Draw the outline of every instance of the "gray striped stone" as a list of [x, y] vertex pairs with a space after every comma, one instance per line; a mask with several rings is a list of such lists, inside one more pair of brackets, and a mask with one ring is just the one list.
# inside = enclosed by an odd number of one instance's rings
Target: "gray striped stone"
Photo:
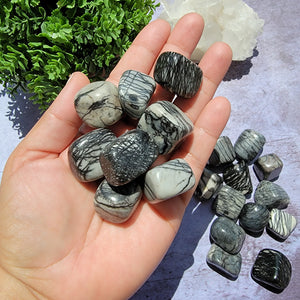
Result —
[[229, 137], [225, 136], [220, 136], [222, 137], [219, 137], [212, 153], [209, 159], [209, 164], [213, 166], [218, 166], [226, 164], [231, 163], [235, 160], [236, 155], [235, 154], [234, 148], [231, 141]]

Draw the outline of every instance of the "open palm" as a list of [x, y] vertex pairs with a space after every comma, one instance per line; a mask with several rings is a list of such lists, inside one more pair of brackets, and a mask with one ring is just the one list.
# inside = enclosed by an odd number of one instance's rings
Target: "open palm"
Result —
[[[7, 162], [2, 180], [0, 194], [0, 299], [125, 299], [132, 295], [154, 270], [163, 257], [174, 238], [193, 190], [178, 197], [152, 206], [142, 199], [133, 217], [123, 224], [112, 224], [103, 220], [94, 212], [93, 199], [96, 188], [95, 183], [79, 183], [70, 171], [67, 156], [68, 147], [77, 135], [81, 122], [75, 112], [73, 101], [75, 93], [89, 82], [86, 76], [75, 72], [56, 100], [31, 131], [15, 150]], [[195, 124], [194, 132], [174, 154], [185, 159], [191, 166], [198, 182], [202, 170], [213, 148], [229, 117], [230, 106], [227, 100], [221, 97], [212, 99], [218, 85], [227, 71], [231, 61], [231, 51], [228, 46], [222, 43], [217, 43], [210, 48], [199, 64], [204, 73], [203, 82], [199, 92], [192, 100], [177, 99], [175, 103], [184, 111]], [[152, 75], [154, 63], [161, 52], [168, 51], [180, 52], [189, 58], [200, 37], [204, 26], [202, 18], [196, 14], [189, 14], [182, 18], [172, 31], [165, 21], [157, 20], [146, 26], [123, 57], [108, 79], [117, 85], [120, 77], [125, 70], [132, 69]], [[158, 87], [154, 96], [154, 100], [171, 99], [170, 95]], [[131, 126], [121, 123], [113, 128], [119, 134]]]

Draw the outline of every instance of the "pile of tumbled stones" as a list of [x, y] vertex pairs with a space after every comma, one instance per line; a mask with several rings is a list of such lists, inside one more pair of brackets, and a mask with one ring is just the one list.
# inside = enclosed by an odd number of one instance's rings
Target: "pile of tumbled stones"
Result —
[[[266, 139], [263, 135], [253, 129], [245, 129], [233, 145], [228, 136], [220, 136], [195, 191], [195, 196], [202, 201], [212, 200], [212, 208], [217, 216], [210, 227], [210, 237], [212, 244], [206, 259], [208, 265], [214, 270], [231, 280], [237, 280], [241, 268], [242, 258], [240, 251], [243, 245], [246, 234], [256, 237], [261, 236], [265, 228], [269, 235], [282, 242], [286, 240], [295, 228], [297, 222], [295, 217], [284, 210], [290, 202], [290, 198], [284, 189], [274, 182], [279, 176], [283, 167], [282, 160], [274, 153], [261, 156]], [[282, 291], [288, 286], [292, 271], [290, 262], [284, 254], [274, 249], [263, 249], [258, 254], [251, 271], [251, 276], [257, 283], [270, 290], [277, 293]], [[245, 201], [251, 197], [253, 189], [249, 168], [253, 164], [253, 169], [259, 181], [258, 185], [254, 193], [254, 201]]]
[[[159, 57], [155, 65], [154, 78], [134, 70], [127, 70], [121, 76], [118, 87], [107, 81], [100, 81], [91, 83], [83, 88], [76, 94], [74, 102], [76, 111], [83, 122], [95, 129], [73, 141], [69, 149], [69, 162], [73, 173], [78, 180], [82, 182], [100, 181], [94, 197], [95, 208], [100, 217], [110, 222], [117, 223], [122, 223], [128, 220], [134, 211], [144, 193], [150, 203], [154, 203], [168, 199], [187, 191], [195, 185], [195, 178], [191, 168], [184, 159], [175, 159], [151, 168], [158, 156], [170, 154], [185, 137], [193, 132], [193, 123], [174, 103], [162, 100], [149, 105], [157, 83], [170, 92], [182, 98], [192, 98], [200, 88], [203, 74], [201, 69], [194, 63], [182, 55], [174, 52], [164, 52]], [[119, 121], [124, 115], [137, 121], [136, 129], [130, 130], [118, 137], [111, 131], [109, 127]]]

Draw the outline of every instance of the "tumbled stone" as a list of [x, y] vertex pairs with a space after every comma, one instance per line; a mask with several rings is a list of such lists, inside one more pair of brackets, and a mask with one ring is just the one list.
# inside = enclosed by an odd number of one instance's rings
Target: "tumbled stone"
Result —
[[237, 190], [242, 192], [244, 195], [248, 195], [252, 193], [253, 189], [252, 183], [249, 171], [249, 167], [247, 165], [244, 161], [241, 161], [241, 162], [231, 166], [227, 168], [226, 169], [223, 174], [223, 179], [226, 184]]
[[191, 189], [195, 184], [195, 177], [191, 168], [185, 160], [181, 159], [174, 159], [155, 167], [147, 172], [145, 177], [144, 192], [145, 196], [151, 203], [155, 203], [160, 202], [166, 200], [183, 193]]
[[141, 117], [145, 110], [156, 87], [156, 82], [152, 77], [137, 71], [133, 70], [126, 70], [122, 75], [120, 79], [118, 87], [120, 100], [121, 105], [125, 113], [133, 119], [137, 119]]
[[170, 102], [166, 101], [158, 101], [147, 108], [138, 123], [138, 128], [148, 133], [153, 139], [157, 145], [159, 149], [159, 154], [166, 154], [171, 152], [176, 146], [180, 142], [193, 131], [193, 123], [177, 106]]
[[109, 129], [100, 128], [92, 131], [80, 137], [73, 142], [69, 148], [68, 153], [69, 162], [71, 169], [73, 173], [77, 179], [83, 182], [87, 182], [97, 180], [103, 177], [103, 172], [99, 160], [100, 154], [108, 143], [117, 138]]
[[238, 191], [231, 187], [227, 185], [223, 185], [218, 192], [217, 196], [213, 204], [213, 208], [215, 211], [217, 215], [227, 217], [235, 221], [237, 220], [240, 213], [246, 201], [246, 197], [245, 196], [242, 192]]
[[107, 81], [99, 81], [88, 84], [84, 87], [76, 94], [74, 104], [75, 104], [75, 108], [79, 116], [84, 122], [90, 126], [95, 128], [106, 127], [111, 125], [115, 123], [121, 119], [123, 113], [121, 105], [119, 100], [118, 89], [115, 85]]
[[278, 240], [283, 241], [287, 239], [293, 231], [297, 225], [297, 221], [295, 217], [287, 212], [282, 210], [276, 209], [275, 208], [271, 210], [270, 214], [270, 218], [267, 227], [267, 232]]
[[269, 154], [259, 157], [255, 163], [254, 164], [253, 168], [257, 177], [260, 181], [263, 180], [267, 180], [271, 181], [277, 179], [279, 176], [283, 167], [283, 163], [281, 160], [277, 155], [273, 153], [274, 154]]
[[262, 249], [259, 253], [255, 261], [251, 271], [251, 275], [254, 281], [266, 288], [270, 290], [278, 293], [283, 291], [288, 285], [290, 281], [292, 275], [292, 271], [291, 264], [287, 257], [279, 251], [271, 249]]
[[266, 205], [269, 210], [273, 209], [274, 208], [283, 209], [287, 207], [290, 202], [290, 199], [288, 195], [284, 189], [276, 183], [264, 180], [258, 184], [254, 194], [254, 198], [255, 202], [259, 204]]
[[200, 87], [203, 75], [202, 71], [199, 66], [184, 56], [178, 53], [172, 52], [163, 52], [159, 57], [156, 63], [154, 71], [154, 77], [155, 81], [165, 88], [171, 92], [176, 94], [181, 97], [187, 98], [191, 98], [196, 94]]
[[240, 135], [234, 145], [234, 149], [238, 158], [247, 162], [248, 163], [250, 163], [262, 152], [264, 144], [265, 144], [266, 140], [264, 136], [258, 132], [251, 129], [245, 129]]
[[213, 242], [227, 252], [231, 254], [235, 254], [239, 253], [241, 249], [245, 239], [245, 233], [242, 227], [238, 225], [230, 219], [226, 217], [219, 217], [214, 220], [211, 226], [210, 231], [210, 236]]
[[199, 182], [194, 193], [196, 197], [200, 200], [209, 200], [215, 196], [221, 185], [223, 181], [221, 177], [217, 174], [206, 168], [204, 168]]
[[134, 181], [126, 185], [119, 187], [114, 187], [108, 184], [107, 180], [103, 180], [100, 184], [95, 194], [94, 201], [95, 209], [101, 218], [107, 221], [114, 223], [122, 223], [128, 220], [131, 216], [135, 210], [142, 196], [142, 188]]
[[251, 233], [258, 234], [256, 233], [261, 233], [267, 225], [269, 221], [270, 213], [266, 206], [250, 202], [245, 204], [241, 211], [239, 218], [239, 223], [243, 228], [246, 232]]
[[105, 177], [109, 184], [116, 186], [124, 185], [135, 179], [146, 172], [158, 156], [158, 148], [149, 135], [145, 132], [138, 129], [134, 129], [125, 133], [107, 145], [100, 155], [100, 162]]
[[206, 259], [208, 266], [209, 266], [220, 274], [231, 280], [235, 280], [237, 279], [241, 269], [242, 259], [242, 257], [240, 253], [233, 255], [228, 253], [222, 249], [222, 248], [215, 244], [212, 244], [210, 249], [207, 255]]

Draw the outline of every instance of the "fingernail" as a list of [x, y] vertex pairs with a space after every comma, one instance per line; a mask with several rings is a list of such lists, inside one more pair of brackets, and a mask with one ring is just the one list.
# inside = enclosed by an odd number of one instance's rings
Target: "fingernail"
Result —
[[71, 74], [70, 74], [66, 84], [68, 84], [71, 79], [72, 78], [74, 73], [73, 73]]

